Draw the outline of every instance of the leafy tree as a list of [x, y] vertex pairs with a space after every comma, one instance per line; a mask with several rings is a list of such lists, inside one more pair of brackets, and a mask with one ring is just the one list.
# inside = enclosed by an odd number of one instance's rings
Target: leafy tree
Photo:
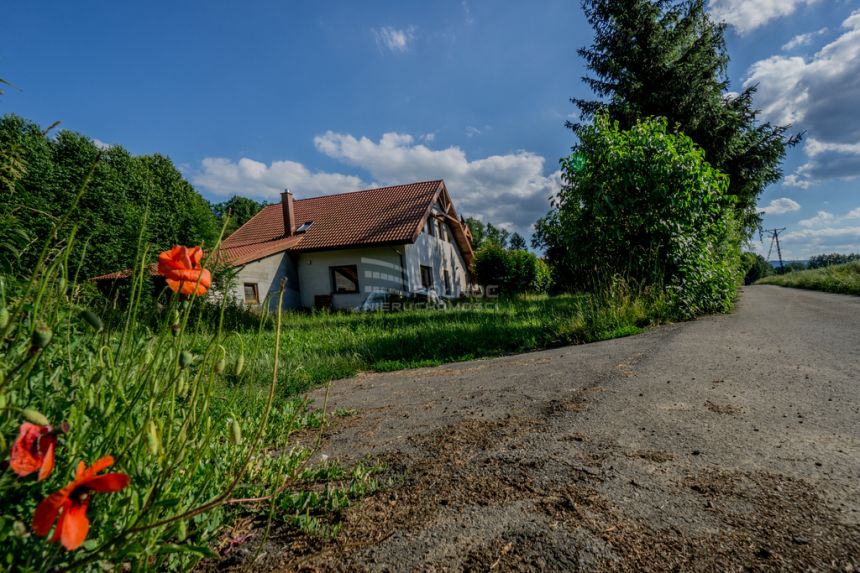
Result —
[[[707, 161], [729, 176], [729, 193], [737, 197], [736, 209], [748, 234], [760, 223], [755, 202], [765, 186], [782, 178], [781, 163], [787, 146], [797, 144], [800, 136], [788, 137], [788, 127], [759, 122], [752, 101], [757, 86], [750, 86], [734, 97], [726, 95], [729, 85], [727, 70], [729, 60], [724, 35], [724, 25], [713, 22], [707, 13], [707, 0], [583, 0], [583, 8], [595, 32], [592, 46], [578, 50], [593, 75], [584, 79], [600, 99], [572, 99], [584, 121], [592, 120], [599, 111], [604, 111], [624, 129], [630, 129], [641, 119], [658, 116], [667, 118], [668, 124], [689, 136], [704, 150]], [[585, 124], [568, 122], [568, 126], [579, 134]]]
[[525, 238], [517, 232], [513, 232], [510, 237], [509, 244], [509, 248], [512, 250], [527, 250], [527, 244]]
[[762, 255], [749, 252], [744, 252], [741, 256], [741, 269], [744, 274], [744, 284], [749, 285], [754, 283], [760, 279], [774, 274], [774, 268]]
[[807, 268], [810, 269], [824, 268], [830, 266], [848, 263], [856, 260], [860, 260], [860, 254], [844, 254], [832, 253], [830, 254], [823, 254], [810, 257], [807, 263]]
[[226, 214], [230, 214], [229, 223], [225, 230], [225, 237], [230, 235], [259, 212], [262, 208], [266, 206], [267, 202], [260, 202], [241, 196], [236, 195], [223, 202], [212, 204], [212, 211], [220, 224], [223, 225]]
[[465, 221], [469, 229], [472, 236], [471, 242], [473, 250], [477, 251], [483, 243], [485, 238], [486, 228], [485, 224], [480, 220], [474, 217], [467, 217]]
[[577, 152], [562, 162], [562, 177], [565, 185], [559, 195], [557, 212], [538, 226], [538, 237], [551, 242], [547, 249], [560, 258], [555, 263], [561, 280], [572, 288], [594, 288], [601, 281], [619, 275], [639, 283], [665, 288], [681, 311], [687, 315], [726, 310], [731, 307], [738, 279], [741, 233], [734, 216], [735, 198], [728, 193], [729, 179], [707, 163], [703, 151], [687, 136], [669, 132], [666, 120], [661, 118], [639, 122], [628, 130], [622, 130], [618, 122], [601, 113], [595, 116], [594, 124], [579, 128], [580, 144]]
[[508, 250], [491, 241], [487, 241], [476, 253], [475, 260], [475, 274], [479, 283], [485, 286], [497, 286], [501, 293], [509, 295], [528, 292], [541, 293], [548, 291], [551, 280], [550, 270], [547, 264], [532, 253], [525, 250]]
[[[0, 217], [6, 224], [0, 234], [0, 241], [10, 239], [10, 228], [25, 229], [31, 240], [18, 251], [9, 271], [23, 274], [38, 256], [32, 246], [36, 238], [46, 237], [55, 221], [68, 211], [89, 170], [95, 165], [93, 175], [71, 221], [77, 226], [74, 251], [70, 261], [70, 272], [80, 271], [80, 279], [132, 267], [136, 257], [139, 236], [153, 246], [152, 256], [176, 243], [213, 245], [218, 235], [216, 223], [207, 203], [182, 176], [169, 159], [161, 155], [133, 156], [118, 145], [101, 151], [88, 137], [68, 131], [61, 131], [52, 139], [37, 125], [12, 114], [0, 118], [0, 150], [12, 151], [20, 167], [12, 176], [4, 171], [4, 190], [0, 195]], [[60, 230], [60, 238], [69, 236], [72, 227]]]
[[503, 248], [507, 248], [510, 236], [510, 232], [503, 228], [494, 226], [492, 223], [487, 223], [486, 228], [485, 241], [495, 244]]

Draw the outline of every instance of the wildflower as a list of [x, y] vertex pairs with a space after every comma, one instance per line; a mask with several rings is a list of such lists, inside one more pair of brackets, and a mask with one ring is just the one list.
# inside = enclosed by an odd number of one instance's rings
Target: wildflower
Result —
[[200, 265], [203, 256], [203, 252], [200, 246], [192, 248], [176, 245], [171, 250], [162, 252], [159, 256], [158, 269], [159, 273], [164, 276], [169, 287], [175, 292], [187, 295], [203, 296], [211, 285], [211, 273]]
[[54, 466], [54, 454], [57, 442], [57, 437], [51, 426], [34, 424], [29, 422], [23, 422], [20, 428], [18, 437], [12, 447], [9, 464], [12, 470], [22, 478], [38, 470], [38, 482], [46, 479], [52, 471]]
[[46, 536], [57, 519], [56, 528], [50, 542], [60, 541], [65, 548], [70, 551], [79, 547], [85, 541], [90, 525], [86, 512], [90, 502], [91, 492], [117, 492], [125, 488], [129, 482], [129, 475], [122, 473], [110, 473], [99, 476], [95, 474], [115, 463], [112, 456], [107, 456], [98, 460], [88, 469], [82, 460], [77, 467], [75, 478], [71, 483], [43, 500], [36, 509], [33, 520], [33, 528], [37, 535]]

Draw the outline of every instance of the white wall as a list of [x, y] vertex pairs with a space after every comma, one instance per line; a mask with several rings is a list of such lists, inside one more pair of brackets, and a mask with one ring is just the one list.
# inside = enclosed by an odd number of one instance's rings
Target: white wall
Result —
[[294, 262], [287, 253], [280, 253], [249, 263], [238, 271], [232, 291], [234, 299], [244, 305], [244, 283], [257, 283], [261, 305], [268, 294], [269, 298], [269, 308], [275, 310], [277, 306], [278, 294], [281, 278], [287, 278], [287, 287], [284, 294], [284, 308], [296, 308], [300, 307], [299, 281]]
[[[301, 306], [313, 308], [315, 295], [332, 295], [333, 308], [339, 309], [352, 308], [362, 303], [369, 292], [376, 290], [404, 290], [403, 285], [400, 253], [404, 253], [405, 244], [392, 247], [382, 247], [301, 253], [298, 258], [297, 265], [299, 283], [301, 287]], [[333, 287], [330, 267], [343, 265], [357, 265], [359, 292], [354, 294], [332, 294]]]
[[[438, 293], [453, 296], [458, 296], [467, 289], [469, 278], [468, 269], [449, 228], [448, 232], [452, 242], [428, 234], [426, 225], [414, 244], [406, 245], [405, 264], [407, 271], [409, 290], [414, 291], [422, 288], [420, 266], [429, 266], [433, 268], [433, 276], [434, 285]], [[452, 292], [444, 292], [445, 286], [443, 271], [448, 268], [451, 278]]]

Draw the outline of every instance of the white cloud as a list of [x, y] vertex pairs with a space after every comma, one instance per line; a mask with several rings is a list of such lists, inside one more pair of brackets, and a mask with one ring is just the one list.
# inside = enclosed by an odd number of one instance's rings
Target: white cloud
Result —
[[798, 211], [801, 207], [799, 203], [789, 198], [779, 198], [771, 201], [767, 206], [759, 208], [760, 211], [766, 214], [782, 214], [790, 212]]
[[112, 146], [113, 145], [102, 141], [97, 138], [93, 138], [93, 142], [96, 147], [101, 150], [106, 150], [111, 148]]
[[545, 158], [527, 151], [519, 151], [470, 161], [463, 150], [455, 146], [437, 150], [416, 143], [410, 134], [386, 133], [377, 142], [365, 137], [357, 138], [351, 135], [329, 131], [313, 139], [317, 149], [326, 155], [367, 171], [379, 184], [391, 184], [440, 178], [444, 179], [460, 212], [466, 215], [481, 215], [486, 221], [509, 222], [514, 229], [527, 233], [537, 218], [545, 214], [549, 207], [549, 198], [561, 189], [561, 180], [559, 171], [544, 177]]
[[860, 219], [860, 207], [858, 207], [848, 212], [845, 216], [846, 219]]
[[480, 129], [476, 127], [472, 126], [467, 126], [465, 129], [465, 133], [467, 137], [473, 137], [482, 133]]
[[809, 45], [813, 40], [815, 38], [826, 33], [829, 29], [825, 27], [817, 31], [803, 34], [795, 36], [788, 42], [782, 46], [782, 51], [790, 51], [798, 47]]
[[751, 65], [744, 86], [759, 85], [756, 101], [766, 118], [777, 123], [790, 123], [801, 129], [807, 130], [808, 138], [804, 148], [810, 160], [785, 179], [786, 185], [806, 188], [828, 179], [850, 179], [860, 176], [860, 114], [857, 110], [860, 99], [860, 9], [852, 13], [843, 23], [844, 32], [809, 58], [801, 57], [774, 56]]
[[718, 20], [734, 26], [740, 34], [746, 34], [764, 25], [774, 19], [791, 15], [800, 7], [815, 4], [821, 0], [711, 0], [710, 9], [713, 16]]
[[823, 224], [832, 224], [837, 219], [833, 214], [826, 211], [820, 211], [813, 217], [808, 219], [800, 220], [799, 224], [804, 227], [810, 228], [819, 226]]
[[404, 52], [408, 50], [410, 45], [414, 39], [415, 28], [411, 26], [406, 29], [398, 29], [387, 26], [379, 29], [373, 28], [372, 30], [378, 46], [382, 49], [386, 49], [396, 52]]
[[334, 173], [317, 172], [313, 173], [300, 163], [292, 161], [275, 161], [268, 165], [248, 158], [242, 158], [237, 162], [222, 158], [204, 158], [201, 163], [201, 171], [192, 177], [193, 183], [218, 196], [240, 195], [261, 200], [278, 201], [284, 188], [290, 188], [300, 197], [307, 197], [360, 189], [367, 185], [358, 177]]
[[371, 186], [395, 184], [444, 178], [460, 214], [467, 216], [478, 216], [488, 222], [501, 223], [523, 234], [530, 234], [532, 224], [549, 210], [549, 201], [561, 188], [560, 171], [544, 176], [545, 159], [540, 156], [523, 150], [472, 160], [457, 146], [431, 150], [427, 135], [417, 141], [412, 135], [392, 132], [384, 134], [378, 141], [329, 131], [313, 139], [318, 151], [347, 165], [368, 173], [371, 184], [356, 176], [330, 172], [313, 172], [300, 163], [292, 161], [275, 161], [269, 164], [246, 158], [235, 161], [223, 158], [205, 158], [192, 179], [193, 183], [209, 193], [219, 196], [240, 195], [273, 201], [279, 200], [279, 193], [288, 186], [299, 198], [355, 190]]

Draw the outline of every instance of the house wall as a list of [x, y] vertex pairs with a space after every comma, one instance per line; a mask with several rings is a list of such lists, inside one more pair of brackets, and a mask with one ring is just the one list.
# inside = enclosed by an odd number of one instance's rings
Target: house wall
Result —
[[[450, 296], [458, 296], [468, 288], [469, 280], [468, 269], [457, 245], [449, 227], [448, 234], [451, 238], [451, 242], [429, 233], [427, 222], [414, 244], [406, 245], [405, 264], [408, 280], [409, 290], [414, 291], [422, 288], [420, 266], [431, 266], [433, 270], [433, 283], [438, 293]], [[451, 292], [446, 292], [443, 273], [443, 269], [448, 269], [451, 277]]]
[[279, 253], [247, 264], [238, 271], [231, 293], [234, 299], [240, 303], [245, 305], [244, 288], [244, 283], [257, 283], [260, 300], [260, 305], [265, 304], [264, 298], [269, 297], [268, 303], [270, 310], [276, 310], [281, 278], [287, 278], [287, 287], [284, 294], [284, 308], [298, 308], [301, 303], [298, 289], [300, 284], [294, 260], [287, 253]]
[[[332, 306], [337, 309], [345, 309], [357, 306], [363, 302], [369, 292], [376, 290], [404, 290], [403, 285], [400, 255], [405, 252], [405, 244], [392, 247], [382, 247], [300, 253], [297, 262], [298, 279], [301, 286], [301, 306], [313, 308], [315, 295], [332, 295]], [[358, 284], [359, 292], [354, 294], [332, 294], [333, 288], [330, 267], [343, 265], [356, 265], [358, 272]]]

